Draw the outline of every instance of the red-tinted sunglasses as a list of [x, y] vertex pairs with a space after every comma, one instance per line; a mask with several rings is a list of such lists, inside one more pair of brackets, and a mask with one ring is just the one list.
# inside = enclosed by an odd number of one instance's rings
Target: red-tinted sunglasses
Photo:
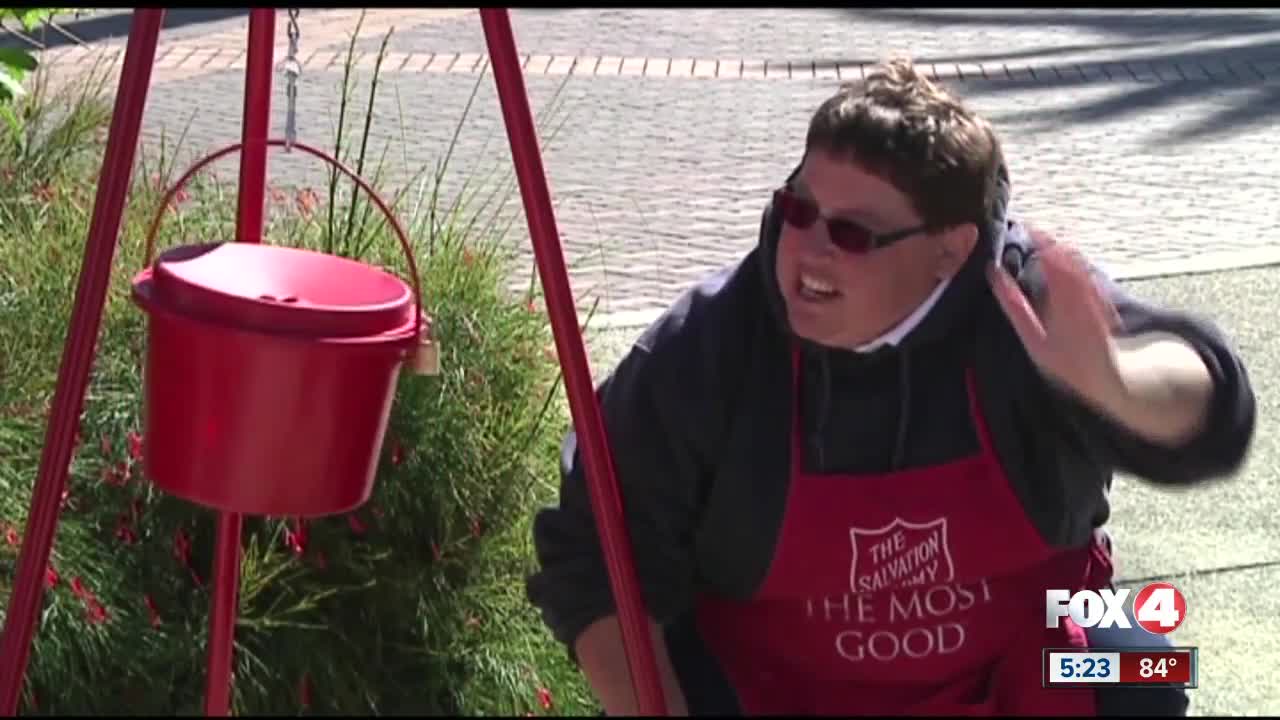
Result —
[[[887, 233], [878, 234], [855, 222], [843, 219], [825, 219], [831, 242], [843, 251], [854, 254], [865, 254], [877, 249], [883, 248], [913, 235], [928, 230], [927, 226], [920, 226]], [[821, 218], [819, 209], [815, 203], [787, 188], [782, 188], [774, 191], [774, 206], [779, 209], [785, 222], [799, 229], [808, 229]]]

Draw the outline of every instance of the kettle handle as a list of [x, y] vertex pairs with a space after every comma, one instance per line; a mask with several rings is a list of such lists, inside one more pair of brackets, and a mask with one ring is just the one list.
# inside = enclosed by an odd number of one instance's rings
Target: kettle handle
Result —
[[[322, 160], [354, 182], [382, 212], [398, 239], [405, 255], [415, 296], [415, 327], [420, 334], [423, 330], [421, 282], [409, 239], [401, 223], [385, 202], [367, 182], [337, 159], [320, 149], [296, 141], [291, 144], [291, 148], [299, 150]], [[210, 164], [242, 148], [244, 143], [237, 143], [215, 151], [197, 162], [181, 176], [165, 194], [158, 210], [149, 227], [145, 241], [144, 267], [151, 266], [156, 235], [167, 209], [175, 196], [190, 180], [197, 173]], [[267, 147], [283, 147], [288, 143], [282, 139], [267, 139]]]

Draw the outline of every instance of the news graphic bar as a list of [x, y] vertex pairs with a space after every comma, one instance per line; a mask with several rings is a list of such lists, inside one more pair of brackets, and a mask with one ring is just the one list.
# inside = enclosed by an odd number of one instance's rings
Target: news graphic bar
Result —
[[1131, 648], [1109, 649], [1069, 648], [1047, 648], [1042, 651], [1043, 670], [1042, 687], [1083, 687], [1101, 685], [1124, 687], [1176, 686], [1186, 688], [1196, 688], [1198, 680], [1198, 649], [1193, 647], [1177, 648]]
[[1196, 665], [1197, 653], [1195, 648], [1176, 648], [1157, 651], [1125, 651], [1120, 653], [1120, 683], [1128, 685], [1176, 684], [1186, 687], [1195, 687], [1197, 683], [1197, 670]]

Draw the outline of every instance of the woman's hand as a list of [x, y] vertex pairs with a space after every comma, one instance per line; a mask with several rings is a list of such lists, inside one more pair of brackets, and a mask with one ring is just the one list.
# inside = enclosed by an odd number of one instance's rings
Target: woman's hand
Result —
[[1076, 251], [1036, 230], [1029, 230], [1042, 264], [1047, 288], [1046, 296], [1039, 309], [1034, 308], [1013, 278], [1000, 267], [993, 265], [987, 270], [993, 292], [1031, 359], [1043, 375], [1086, 399], [1097, 400], [1123, 391], [1124, 384], [1118, 359], [1118, 349], [1113, 332], [1120, 322], [1116, 311], [1091, 277], [1088, 267]]
[[1087, 265], [1079, 253], [1036, 230], [1030, 232], [1044, 270], [1046, 293], [1036, 309], [1012, 277], [994, 264], [988, 271], [993, 292], [1029, 356], [1042, 375], [1139, 436], [1167, 446], [1181, 446], [1202, 430], [1214, 392], [1213, 378], [1198, 352], [1184, 339], [1170, 333], [1149, 333], [1117, 337], [1120, 321], [1116, 309], [1093, 278]]

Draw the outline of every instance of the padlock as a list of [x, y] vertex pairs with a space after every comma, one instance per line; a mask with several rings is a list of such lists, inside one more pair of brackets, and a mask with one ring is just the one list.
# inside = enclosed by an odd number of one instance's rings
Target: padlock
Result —
[[434, 332], [429, 321], [427, 327], [420, 335], [420, 341], [408, 363], [415, 375], [432, 376], [440, 374], [439, 347], [434, 338]]

